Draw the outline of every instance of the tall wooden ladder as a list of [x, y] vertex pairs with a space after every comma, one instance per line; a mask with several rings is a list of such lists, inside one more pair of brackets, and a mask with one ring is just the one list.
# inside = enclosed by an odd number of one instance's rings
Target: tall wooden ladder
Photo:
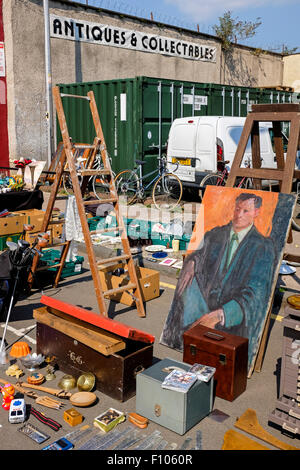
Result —
[[[68, 169], [71, 179], [79, 217], [81, 222], [82, 230], [100, 314], [108, 317], [105, 299], [123, 292], [129, 292], [133, 299], [140, 317], [146, 316], [141, 292], [124, 222], [120, 211], [119, 202], [111, 167], [96, 103], [93, 91], [88, 92], [85, 96], [60, 93], [59, 87], [55, 86], [52, 90], [62, 137], [64, 149], [56, 168], [56, 174], [43, 223], [42, 231], [46, 231], [49, 225], [52, 212], [63, 173]], [[88, 205], [104, 204], [111, 203], [115, 213], [117, 226], [113, 230], [119, 233], [123, 250], [123, 254], [105, 259], [97, 260], [93, 247], [91, 235], [95, 233], [100, 234], [112, 230], [111, 228], [93, 231], [89, 231], [85, 208]], [[62, 101], [62, 97], [84, 100], [88, 100], [96, 134], [92, 145], [78, 144], [73, 144], [69, 134], [67, 123]], [[127, 284], [108, 290], [103, 290], [100, 280], [99, 267], [123, 262], [127, 265], [129, 280]], [[90, 177], [95, 175], [99, 176], [99, 180], [103, 179], [110, 193], [104, 193], [102, 199], [84, 200], [83, 196]], [[75, 163], [76, 150], [84, 148], [92, 150], [88, 162], [84, 169], [78, 170]], [[59, 263], [53, 266], [58, 268], [55, 280], [55, 286], [59, 281], [71, 241], [62, 243], [63, 247]], [[92, 168], [98, 151], [101, 155], [102, 165], [101, 169]], [[32, 268], [33, 273], [38, 269], [37, 264], [39, 258], [35, 258]], [[81, 181], [78, 180], [81, 175]]]
[[[280, 192], [289, 194], [292, 190], [293, 179], [300, 179], [300, 171], [295, 169], [296, 157], [297, 151], [300, 144], [300, 104], [260, 104], [252, 106], [252, 110], [247, 116], [241, 136], [239, 141], [226, 186], [234, 187], [237, 178], [249, 177], [253, 179], [253, 183], [254, 189], [262, 189], [262, 180], [273, 180], [278, 181]], [[261, 167], [259, 124], [261, 122], [271, 122], [274, 135], [274, 143], [277, 168], [267, 168]], [[272, 302], [265, 323], [263, 334], [254, 366], [254, 370], [258, 372], [261, 370], [262, 363], [265, 350], [272, 306]], [[290, 122], [290, 132], [286, 158], [284, 158], [284, 153], [281, 130], [281, 122]], [[241, 165], [248, 141], [251, 136], [252, 156], [252, 168], [242, 168]], [[285, 259], [298, 262], [300, 261], [300, 256], [292, 255], [284, 255]], [[290, 230], [287, 242], [292, 244], [292, 230]], [[251, 375], [252, 371], [248, 374]]]

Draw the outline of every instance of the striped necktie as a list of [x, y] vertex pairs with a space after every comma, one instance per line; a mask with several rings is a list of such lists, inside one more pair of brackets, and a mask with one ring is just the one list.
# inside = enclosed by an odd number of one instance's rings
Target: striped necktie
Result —
[[237, 248], [239, 242], [238, 239], [238, 235], [235, 233], [233, 233], [233, 234], [230, 241], [228, 249], [226, 264], [226, 270], [230, 264], [231, 261], [234, 253]]

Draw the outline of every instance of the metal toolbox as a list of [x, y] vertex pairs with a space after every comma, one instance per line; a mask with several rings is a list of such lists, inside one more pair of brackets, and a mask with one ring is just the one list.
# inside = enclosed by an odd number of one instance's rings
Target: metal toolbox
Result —
[[165, 358], [137, 375], [136, 382], [136, 412], [152, 421], [173, 431], [178, 434], [183, 435], [211, 412], [213, 401], [213, 378], [208, 382], [197, 380], [186, 393], [167, 389], [163, 389], [161, 385], [165, 378], [171, 371], [166, 368], [178, 368], [187, 371], [192, 367], [185, 363]]

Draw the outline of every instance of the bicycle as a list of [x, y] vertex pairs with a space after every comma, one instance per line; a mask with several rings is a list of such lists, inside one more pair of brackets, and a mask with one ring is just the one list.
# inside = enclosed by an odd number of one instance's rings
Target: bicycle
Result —
[[[109, 195], [109, 181], [108, 176], [104, 175], [95, 175], [89, 177], [88, 182], [86, 186], [86, 190], [89, 196], [91, 191], [98, 199], [103, 199], [105, 196], [105, 194]], [[80, 171], [85, 168], [86, 161], [88, 160], [88, 157], [83, 157], [84, 151], [86, 149], [76, 149], [74, 156], [76, 169], [80, 185], [81, 187], [82, 181], [82, 176], [80, 175]], [[72, 180], [70, 174], [64, 172], [62, 179], [62, 185], [65, 191], [69, 195], [73, 195]], [[95, 157], [93, 168], [99, 170], [103, 169], [103, 165], [100, 152]], [[112, 171], [113, 178], [116, 174]]]
[[[115, 183], [118, 194], [127, 197], [127, 203], [131, 204], [136, 200], [144, 200], [148, 190], [153, 186], [152, 195], [153, 203], [157, 209], [164, 209], [173, 210], [181, 201], [183, 190], [182, 184], [178, 176], [173, 173], [168, 172], [167, 165], [167, 160], [165, 156], [158, 157], [159, 163], [159, 168], [142, 176], [142, 168], [146, 161], [136, 160], [137, 165], [133, 170], [127, 169], [123, 170], [116, 175], [115, 179]], [[155, 175], [151, 181], [144, 184], [143, 182], [153, 175]], [[174, 172], [176, 172], [179, 164], [178, 164]]]
[[[206, 186], [210, 185], [217, 186], [225, 186], [228, 178], [229, 172], [229, 168], [225, 165], [228, 165], [229, 161], [225, 161], [223, 162], [218, 162], [218, 169], [220, 170], [215, 173], [211, 173], [206, 175], [201, 181], [200, 186], [200, 196], [202, 200], [204, 193]], [[253, 179], [249, 177], [241, 177], [243, 178], [238, 178], [235, 187], [246, 189], [253, 189], [254, 187]], [[272, 186], [269, 181], [267, 185], [267, 190], [272, 191]], [[251, 163], [247, 162], [246, 168], [250, 168], [250, 164]]]

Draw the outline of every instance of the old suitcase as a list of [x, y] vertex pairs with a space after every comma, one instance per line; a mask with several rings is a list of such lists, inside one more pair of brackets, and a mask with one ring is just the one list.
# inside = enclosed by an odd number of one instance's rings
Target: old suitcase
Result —
[[215, 387], [215, 392], [217, 396], [226, 400], [232, 401], [245, 391], [247, 383], [248, 351], [248, 339], [238, 336], [219, 331], [200, 325], [196, 325], [188, 330], [183, 334], [184, 346], [183, 361], [190, 364], [199, 363], [206, 365], [215, 367], [216, 371], [214, 375]]
[[61, 322], [68, 315], [80, 322], [79, 327], [83, 329], [85, 324], [90, 325], [93, 330], [97, 329], [97, 324], [101, 326], [101, 331], [105, 330], [115, 334], [125, 343], [124, 348], [116, 352], [104, 354], [95, 349], [95, 345], [90, 341], [83, 342], [65, 333], [50, 324], [43, 323], [41, 311], [44, 307], [35, 311], [37, 322], [37, 342], [36, 351], [46, 356], [56, 356], [56, 361], [61, 371], [73, 375], [76, 379], [84, 372], [92, 372], [96, 378], [96, 389], [116, 400], [125, 401], [135, 395], [137, 374], [142, 370], [151, 366], [153, 361], [153, 347], [154, 337], [141, 331], [109, 319], [79, 307], [73, 306], [49, 297], [42, 296], [41, 302], [45, 304], [51, 313], [57, 313], [61, 312], [64, 316], [54, 323], [61, 329]]
[[202, 419], [209, 414], [212, 408], [213, 396], [213, 378], [209, 382], [197, 381], [186, 393], [162, 388], [162, 383], [170, 371], [167, 367], [183, 369], [187, 371], [190, 369], [190, 365], [169, 358], [165, 358], [137, 375], [136, 386], [136, 412], [141, 415], [160, 425], [165, 427], [181, 435], [185, 433]]

